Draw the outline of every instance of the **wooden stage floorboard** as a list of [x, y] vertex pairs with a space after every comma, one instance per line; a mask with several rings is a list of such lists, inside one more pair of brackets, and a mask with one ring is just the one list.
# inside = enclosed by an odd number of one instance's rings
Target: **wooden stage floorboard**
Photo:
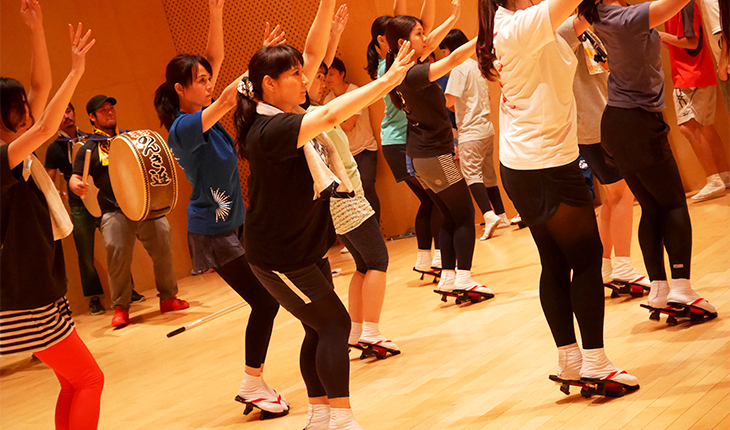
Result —
[[[351, 397], [356, 417], [367, 430], [496, 429], [730, 429], [730, 194], [718, 199], [689, 205], [694, 227], [693, 286], [719, 309], [719, 318], [704, 324], [671, 326], [648, 319], [648, 311], [638, 306], [647, 299], [611, 298], [606, 290], [605, 345], [611, 360], [640, 379], [641, 390], [621, 398], [582, 398], [575, 387], [567, 397], [547, 378], [557, 368], [557, 353], [538, 300], [539, 259], [528, 230], [500, 229], [491, 240], [476, 243], [473, 274], [497, 293], [493, 300], [464, 306], [441, 302], [429, 280], [420, 281], [412, 269], [416, 246], [414, 238], [388, 242], [390, 261], [387, 296], [381, 324], [382, 332], [400, 345], [403, 354], [383, 360], [360, 360], [357, 353], [351, 352]], [[307, 410], [305, 388], [298, 370], [298, 353], [304, 329], [283, 308], [277, 317], [264, 375], [269, 385], [285, 395], [293, 408], [287, 417], [259, 422], [257, 412], [243, 417], [243, 406], [233, 401], [243, 373], [243, 342], [248, 306], [170, 339], [164, 334], [241, 300], [215, 273], [180, 279], [180, 296], [192, 302], [190, 310], [161, 315], [153, 291], [144, 291], [149, 300], [131, 307], [132, 326], [117, 331], [110, 328], [111, 312], [103, 316], [75, 315], [78, 331], [98, 361], [106, 377], [99, 428], [116, 430], [259, 429], [301, 430], [305, 426]], [[53, 429], [53, 407], [60, 387], [51, 370], [42, 363], [22, 354], [0, 359], [0, 429]], [[343, 274], [335, 279], [336, 290], [346, 304], [347, 286], [355, 265], [350, 256], [331, 251], [331, 266], [342, 268]], [[644, 270], [638, 243], [633, 243], [633, 263]], [[640, 207], [634, 206], [636, 232]]]

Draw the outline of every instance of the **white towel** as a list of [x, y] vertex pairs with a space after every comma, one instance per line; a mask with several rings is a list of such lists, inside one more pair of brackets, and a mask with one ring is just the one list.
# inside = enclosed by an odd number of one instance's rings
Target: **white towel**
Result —
[[47, 202], [55, 241], [65, 238], [73, 231], [73, 225], [69, 216], [62, 202], [57, 189], [39, 159], [33, 153], [23, 161], [23, 177], [26, 182], [31, 175], [36, 185], [43, 193]]

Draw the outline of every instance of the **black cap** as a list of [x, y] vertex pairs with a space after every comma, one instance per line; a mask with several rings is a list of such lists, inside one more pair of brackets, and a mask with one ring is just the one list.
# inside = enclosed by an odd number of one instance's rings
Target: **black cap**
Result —
[[107, 101], [114, 105], [118, 102], [114, 97], [108, 97], [104, 95], [96, 95], [89, 100], [86, 106], [86, 110], [88, 114], [92, 113], [97, 109], [101, 107]]

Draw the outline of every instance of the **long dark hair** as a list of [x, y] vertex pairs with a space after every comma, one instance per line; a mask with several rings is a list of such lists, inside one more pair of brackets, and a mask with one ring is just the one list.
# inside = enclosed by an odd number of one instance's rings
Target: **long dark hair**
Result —
[[494, 62], [496, 58], [494, 51], [494, 17], [499, 6], [504, 7], [506, 4], [506, 0], [479, 0], [478, 7], [478, 12], [479, 28], [476, 51], [478, 60], [479, 68], [483, 76], [488, 80], [495, 81], [499, 79], [499, 75], [494, 66]]
[[367, 50], [367, 65], [366, 69], [368, 74], [372, 80], [376, 80], [378, 78], [377, 74], [380, 55], [377, 49], [379, 45], [377, 39], [380, 36], [385, 34], [387, 24], [393, 17], [389, 15], [384, 15], [375, 19], [371, 27], [371, 40], [368, 45]]
[[[26, 92], [22, 84], [15, 79], [6, 77], [0, 77], [0, 116], [2, 123], [2, 127], [14, 133], [18, 131], [18, 126], [25, 120], [26, 108], [32, 123], [34, 120], [27, 98]], [[14, 123], [11, 119], [11, 115], [14, 111], [18, 116]]]
[[459, 29], [452, 29], [443, 39], [439, 46], [440, 49], [449, 49], [450, 52], [454, 52], [458, 48], [468, 42], [467, 36]]
[[189, 86], [197, 75], [199, 66], [202, 65], [208, 73], [212, 75], [212, 68], [208, 60], [199, 55], [185, 54], [180, 54], [175, 57], [167, 64], [166, 71], [166, 81], [157, 88], [154, 98], [154, 103], [156, 111], [162, 125], [169, 131], [177, 115], [179, 108], [179, 97], [174, 86], [178, 83], [185, 87]]
[[[263, 101], [263, 77], [268, 76], [275, 80], [283, 73], [303, 63], [302, 54], [294, 48], [285, 44], [264, 47], [257, 51], [250, 60], [248, 68], [249, 72], [248, 78], [252, 83], [255, 100]], [[242, 156], [246, 155], [245, 145], [247, 134], [253, 124], [255, 117], [257, 102], [245, 96], [239, 92], [237, 96], [237, 105], [234, 115], [234, 121], [237, 131], [237, 137], [236, 141], [239, 151]]]
[[596, 22], [600, 22], [598, 11], [598, 2], [594, 0], [582, 0], [578, 7], [578, 15], [584, 17], [588, 22], [592, 24]]
[[[421, 22], [418, 18], [408, 15], [399, 15], [389, 20], [387, 24], [385, 35], [390, 49], [386, 55], [386, 71], [390, 68], [394, 61], [399, 48], [399, 39], [409, 41], [411, 33], [416, 24]], [[394, 106], [401, 111], [403, 107], [400, 96], [394, 88], [389, 94]]]

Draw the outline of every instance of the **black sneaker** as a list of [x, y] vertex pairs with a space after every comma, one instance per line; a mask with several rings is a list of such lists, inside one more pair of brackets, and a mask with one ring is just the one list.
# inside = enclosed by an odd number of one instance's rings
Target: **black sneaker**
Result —
[[105, 310], [100, 301], [99, 297], [94, 297], [90, 300], [89, 304], [89, 308], [91, 315], [100, 315], [105, 313]]
[[133, 303], [137, 303], [142, 302], [146, 300], [145, 296], [140, 294], [134, 290], [132, 292], [131, 300]]

